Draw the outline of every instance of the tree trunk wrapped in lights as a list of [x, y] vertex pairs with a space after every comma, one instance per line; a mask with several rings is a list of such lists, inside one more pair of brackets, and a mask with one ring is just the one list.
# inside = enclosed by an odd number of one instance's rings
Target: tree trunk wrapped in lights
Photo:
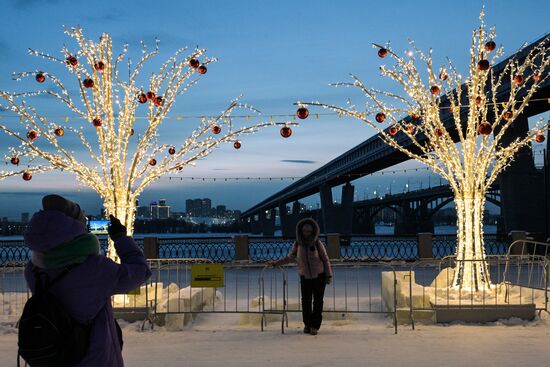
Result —
[[[202, 120], [184, 142], [177, 145], [159, 144], [159, 127], [166, 118], [177, 98], [198, 82], [193, 76], [207, 73], [207, 65], [217, 60], [206, 57], [204, 49], [196, 49], [187, 56], [182, 56], [187, 49], [180, 49], [162, 65], [158, 73], [153, 73], [146, 88], [138, 86], [138, 74], [146, 62], [158, 53], [158, 40], [153, 50], [149, 51], [143, 43], [143, 56], [133, 70], [128, 57], [128, 78], [123, 78], [119, 69], [126, 57], [127, 45], [119, 56], [113, 57], [112, 41], [109, 35], [103, 34], [97, 43], [85, 38], [80, 28], [70, 28], [65, 32], [77, 41], [78, 51], [72, 52], [64, 46], [62, 59], [33, 50], [28, 52], [63, 65], [74, 75], [80, 101], [76, 102], [66, 86], [56, 75], [43, 71], [22, 72], [14, 75], [16, 80], [33, 76], [38, 84], [48, 80], [54, 87], [45, 90], [23, 93], [0, 92], [3, 101], [0, 107], [17, 115], [24, 130], [1, 122], [0, 129], [13, 138], [18, 145], [10, 148], [7, 158], [26, 159], [29, 164], [40, 163], [25, 170], [4, 172], [5, 177], [23, 173], [26, 180], [32, 177], [31, 173], [57, 169], [64, 170], [75, 174], [80, 182], [96, 191], [103, 200], [106, 214], [118, 217], [128, 230], [128, 234], [132, 234], [137, 198], [145, 188], [164, 175], [179, 171], [212, 152], [214, 148], [225, 142], [232, 142], [236, 148], [240, 146], [239, 135], [253, 133], [264, 127], [280, 125], [284, 128], [297, 124], [289, 122], [281, 123], [269, 121], [248, 126], [236, 127], [231, 120], [231, 113], [236, 109], [246, 109], [256, 113], [252, 107], [235, 100], [216, 117]], [[38, 95], [49, 95], [90, 124], [87, 128], [61, 125], [48, 120], [23, 98]], [[74, 134], [85, 151], [84, 157], [78, 158], [75, 152], [64, 146], [62, 137], [67, 133]], [[146, 124], [140, 131], [135, 124], [141, 110], [147, 111]], [[117, 259], [111, 242], [107, 253], [110, 258]], [[97, 141], [90, 140], [90, 135], [97, 137]]]
[[[550, 37], [546, 38], [534, 47], [521, 62], [512, 57], [498, 75], [491, 67], [502, 54], [502, 47], [497, 47], [493, 40], [495, 36], [494, 28], [486, 32], [483, 11], [480, 16], [481, 26], [474, 31], [470, 50], [469, 77], [464, 79], [451, 63], [436, 70], [433, 65], [432, 50], [426, 55], [411, 42], [412, 51], [401, 57], [388, 46], [375, 45], [380, 58], [388, 57], [396, 62], [393, 66], [380, 66], [381, 74], [398, 83], [405, 92], [404, 96], [390, 92], [367, 88], [361, 80], [352, 74], [352, 83], [337, 83], [333, 85], [359, 88], [367, 98], [366, 111], [360, 111], [350, 102], [344, 107], [316, 102], [296, 102], [299, 107], [298, 115], [307, 117], [306, 106], [319, 106], [364, 121], [376, 130], [385, 143], [408, 156], [425, 164], [448, 181], [453, 192], [457, 215], [457, 247], [456, 252], [457, 266], [452, 284], [454, 288], [470, 291], [476, 291], [492, 288], [485, 255], [483, 240], [483, 213], [486, 193], [502, 171], [513, 161], [515, 153], [533, 141], [542, 142], [549, 124], [541, 120], [523, 136], [504, 147], [502, 139], [507, 130], [529, 103], [537, 89], [548, 77]], [[510, 94], [503, 101], [496, 91], [506, 80], [511, 86]], [[441, 119], [452, 115], [452, 124], [445, 126]], [[390, 123], [387, 128], [381, 123]]]

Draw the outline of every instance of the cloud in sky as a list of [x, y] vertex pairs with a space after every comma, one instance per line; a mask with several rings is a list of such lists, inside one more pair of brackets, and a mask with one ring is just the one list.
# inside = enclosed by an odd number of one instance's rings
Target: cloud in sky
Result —
[[317, 161], [309, 160], [291, 159], [287, 159], [283, 160], [279, 160], [282, 162], [292, 163], [307, 164], [312, 164], [317, 163]]

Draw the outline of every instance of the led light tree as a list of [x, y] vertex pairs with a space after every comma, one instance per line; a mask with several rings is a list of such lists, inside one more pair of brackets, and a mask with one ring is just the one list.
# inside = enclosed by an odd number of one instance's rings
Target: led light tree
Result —
[[[28, 52], [65, 66], [74, 76], [73, 85], [77, 87], [79, 100], [75, 100], [64, 83], [56, 75], [42, 71], [15, 73], [15, 80], [33, 76], [38, 84], [49, 80], [56, 88], [24, 93], [0, 92], [2, 98], [1, 107], [16, 114], [24, 130], [7, 124], [0, 124], [0, 128], [18, 143], [10, 148], [7, 157], [15, 165], [23, 159], [41, 164], [23, 171], [23, 179], [30, 180], [33, 172], [57, 169], [73, 173], [81, 183], [97, 192], [103, 200], [106, 214], [118, 217], [132, 235], [136, 206], [136, 200], [145, 188], [164, 175], [177, 172], [203, 158], [222, 143], [231, 142], [237, 150], [242, 146], [238, 136], [255, 132], [264, 127], [281, 125], [281, 136], [289, 138], [294, 123], [265, 122], [238, 127], [232, 123], [231, 114], [236, 108], [259, 112], [236, 99], [215, 118], [204, 119], [180, 145], [159, 144], [159, 128], [177, 99], [198, 81], [192, 76], [207, 74], [207, 65], [217, 60], [205, 56], [205, 49], [196, 49], [185, 57], [186, 49], [180, 49], [162, 65], [157, 73], [153, 73], [145, 89], [138, 85], [138, 75], [147, 61], [158, 53], [158, 40], [154, 50], [148, 51], [144, 43], [142, 57], [133, 70], [128, 57], [128, 78], [123, 78], [119, 69], [126, 58], [127, 46], [115, 58], [110, 36], [104, 33], [97, 43], [85, 38], [80, 27], [65, 30], [78, 43], [78, 51], [72, 52], [66, 47], [62, 48], [63, 58], [59, 58], [33, 50]], [[43, 94], [49, 95], [90, 124], [93, 128], [66, 126], [48, 120], [24, 98]], [[64, 146], [65, 133], [75, 134], [85, 153], [81, 156]], [[146, 124], [140, 131], [136, 119], [141, 114], [146, 114]], [[117, 259], [111, 242], [107, 254], [110, 258]], [[22, 174], [17, 170], [8, 174]]]
[[[513, 161], [516, 152], [534, 141], [541, 142], [545, 139], [544, 133], [549, 125], [540, 121], [523, 136], [504, 146], [503, 137], [507, 130], [529, 103], [540, 85], [546, 81], [548, 74], [550, 37], [546, 38], [532, 49], [522, 61], [511, 58], [500, 73], [496, 73], [491, 67], [502, 54], [502, 47], [497, 47], [494, 41], [495, 29], [486, 30], [483, 10], [480, 16], [481, 26], [473, 32], [472, 43], [470, 50], [469, 77], [464, 80], [450, 61], [447, 66], [437, 68], [433, 66], [432, 49], [426, 55], [411, 42], [414, 52], [410, 51], [402, 58], [388, 46], [375, 45], [380, 58], [389, 57], [395, 61], [394, 67], [380, 66], [381, 74], [396, 82], [404, 90], [404, 95], [369, 88], [357, 77], [352, 75], [353, 82], [333, 84], [359, 88], [366, 97], [366, 110], [360, 111], [350, 102], [345, 107], [317, 102], [298, 102], [297, 117], [306, 118], [309, 113], [306, 106], [319, 106], [364, 121], [378, 132], [379, 136], [385, 143], [406, 155], [423, 163], [447, 180], [453, 192], [457, 215], [457, 246], [456, 251], [457, 267], [454, 273], [453, 288], [469, 291], [477, 291], [491, 288], [491, 282], [485, 257], [483, 238], [483, 212], [486, 194], [501, 172]], [[497, 92], [507, 82], [510, 86], [510, 94], [502, 98]], [[443, 124], [451, 114], [451, 124]]]

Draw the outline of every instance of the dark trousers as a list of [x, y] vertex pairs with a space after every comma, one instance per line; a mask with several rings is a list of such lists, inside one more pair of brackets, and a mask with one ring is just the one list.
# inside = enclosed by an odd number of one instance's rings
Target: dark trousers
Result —
[[[325, 273], [321, 273], [317, 278], [311, 279], [305, 279], [305, 277], [301, 277], [301, 287], [302, 307], [303, 323], [307, 326], [318, 329], [320, 328], [322, 320], [323, 300], [326, 283]], [[313, 302], [313, 308], [312, 305], [312, 300]]]

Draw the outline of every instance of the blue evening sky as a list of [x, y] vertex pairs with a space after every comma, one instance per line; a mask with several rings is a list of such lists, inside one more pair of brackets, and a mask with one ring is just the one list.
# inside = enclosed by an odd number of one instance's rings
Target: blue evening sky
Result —
[[[507, 54], [512, 53], [525, 42], [533, 41], [549, 31], [550, 2], [542, 0], [520, 1], [507, 0], [477, 1], [287, 1], [133, 1], [1, 0], [0, 18], [3, 31], [0, 35], [0, 90], [31, 90], [38, 87], [32, 80], [17, 82], [11, 80], [11, 72], [41, 69], [50, 70], [48, 61], [26, 54], [28, 46], [58, 56], [64, 43], [72, 50], [76, 45], [63, 32], [63, 26], [81, 25], [88, 36], [97, 39], [104, 31], [112, 35], [117, 51], [124, 42], [129, 42], [135, 61], [141, 39], [152, 47], [155, 35], [161, 40], [161, 53], [151, 65], [150, 71], [180, 47], [197, 45], [208, 49], [208, 54], [220, 59], [191, 91], [179, 99], [171, 115], [210, 115], [219, 112], [236, 96], [243, 94], [244, 100], [262, 111], [264, 115], [294, 113], [295, 107], [291, 104], [299, 99], [344, 103], [349, 95], [359, 105], [362, 96], [349, 89], [338, 89], [328, 86], [329, 82], [346, 81], [350, 72], [357, 74], [370, 86], [388, 89], [394, 86], [378, 76], [377, 67], [381, 63], [370, 43], [391, 41], [396, 50], [405, 50], [411, 37], [423, 50], [433, 46], [436, 62], [442, 62], [449, 56], [462, 71], [466, 68], [472, 29], [477, 26], [480, 8], [485, 3], [487, 24], [497, 24], [497, 43], [503, 43]], [[357, 121], [322, 116], [318, 119], [310, 118], [294, 129], [291, 139], [282, 139], [277, 129], [268, 129], [243, 139], [243, 146], [238, 152], [229, 145], [222, 147], [193, 167], [184, 170], [180, 175], [187, 177], [236, 177], [303, 176], [371, 136], [374, 131]], [[287, 185], [292, 181], [195, 181], [164, 178], [146, 190], [140, 200], [145, 203], [163, 197], [177, 210], [183, 210], [186, 198], [211, 197], [214, 204], [226, 204], [229, 208], [244, 210]], [[37, 210], [43, 193], [56, 192], [65, 194], [78, 201], [89, 213], [98, 213], [101, 204], [99, 198], [66, 173], [37, 174], [28, 184], [18, 177], [0, 181], [0, 216], [18, 218], [20, 212]], [[355, 182], [358, 199], [378, 193], [402, 190], [406, 183], [413, 188], [439, 181], [436, 177], [410, 168], [421, 167], [419, 163], [406, 162], [395, 169], [409, 168], [407, 172], [378, 174]], [[172, 120], [163, 123], [161, 142], [176, 144], [184, 139], [197, 120]], [[52, 100], [39, 98], [34, 101], [44, 115], [71, 115], [65, 108]], [[0, 142], [3, 152], [9, 142], [2, 136]], [[60, 72], [67, 84], [72, 87], [68, 74]], [[17, 124], [15, 119], [3, 118], [11, 124]], [[77, 126], [83, 122], [71, 120]]]

